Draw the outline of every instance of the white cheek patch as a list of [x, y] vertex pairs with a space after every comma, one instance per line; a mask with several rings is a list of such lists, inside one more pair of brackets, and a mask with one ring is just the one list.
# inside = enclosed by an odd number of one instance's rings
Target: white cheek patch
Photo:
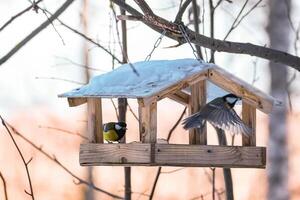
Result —
[[121, 130], [122, 128], [120, 125], [116, 124], [115, 125], [115, 129], [117, 130]]
[[226, 101], [230, 103], [233, 103], [238, 99], [233, 97], [228, 97], [227, 96]]

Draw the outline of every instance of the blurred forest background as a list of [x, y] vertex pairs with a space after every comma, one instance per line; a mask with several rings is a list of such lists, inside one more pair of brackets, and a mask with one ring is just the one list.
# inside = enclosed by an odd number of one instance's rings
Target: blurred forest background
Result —
[[[87, 83], [92, 77], [112, 70], [124, 62], [144, 61], [153, 49], [150, 60], [167, 59], [194, 58], [193, 50], [188, 43], [174, 47], [178, 42], [155, 31], [140, 21], [126, 21], [127, 29], [121, 28], [121, 21], [117, 20], [122, 0], [103, 1], [89, 0], [43, 0], [33, 1], [0, 0], [0, 112], [3, 124], [0, 129], [0, 199], [41, 199], [45, 200], [62, 199], [119, 199], [124, 197], [125, 186], [124, 181], [124, 169], [120, 167], [80, 167], [78, 160], [79, 144], [86, 141], [86, 106], [69, 108], [66, 99], [59, 99], [57, 95]], [[293, 67], [287, 66], [254, 56], [217, 51], [197, 46], [198, 55], [208, 62], [213, 62], [263, 91], [272, 95], [282, 102], [282, 106], [269, 116], [257, 111], [257, 146], [269, 146], [267, 169], [232, 169], [233, 189], [235, 199], [300, 199], [300, 150], [298, 130], [300, 129], [299, 62]], [[300, 17], [297, 13], [300, 9], [300, 3], [296, 0], [182, 0], [152, 0], [147, 2], [154, 13], [168, 21], [174, 21], [179, 10], [188, 2], [182, 20], [187, 27], [209, 37], [227, 41], [250, 43], [283, 51], [299, 57]], [[159, 170], [155, 167], [131, 167], [131, 199], [226, 199], [223, 171], [218, 168], [188, 168], [164, 167]], [[170, 100], [166, 99], [158, 104], [158, 136], [165, 139], [185, 107]], [[128, 100], [127, 119], [128, 127], [127, 142], [138, 141], [137, 105], [135, 101]], [[116, 109], [118, 105], [118, 99], [104, 100], [103, 112], [105, 122], [117, 120]], [[172, 132], [171, 143], [188, 143], [188, 134], [179, 126]], [[218, 144], [217, 137], [213, 128], [208, 126], [209, 135], [208, 144]], [[125, 1], [134, 8], [140, 11], [139, 1]], [[128, 56], [124, 56], [124, 29], [127, 34], [127, 52]], [[23, 161], [14, 145], [14, 140], [25, 159]], [[237, 145], [241, 144], [241, 139], [238, 135], [235, 140]], [[14, 138], [13, 141], [8, 133], [7, 128]], [[161, 36], [161, 43], [156, 43]], [[231, 139], [230, 133], [226, 138]]]

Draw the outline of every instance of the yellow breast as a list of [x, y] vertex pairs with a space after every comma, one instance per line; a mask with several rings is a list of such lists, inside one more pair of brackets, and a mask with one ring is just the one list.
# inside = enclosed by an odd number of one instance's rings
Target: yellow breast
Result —
[[104, 140], [109, 141], [117, 141], [119, 137], [118, 136], [118, 135], [115, 130], [107, 130], [109, 131], [104, 131], [103, 134]]

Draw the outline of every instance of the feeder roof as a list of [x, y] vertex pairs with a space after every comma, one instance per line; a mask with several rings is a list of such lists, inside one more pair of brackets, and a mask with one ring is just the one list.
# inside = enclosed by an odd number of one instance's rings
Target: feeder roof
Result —
[[[116, 97], [137, 98], [142, 98], [151, 96], [193, 75], [203, 72], [214, 65], [193, 59], [179, 59], [177, 60], [159, 60], [133, 63], [132, 65], [128, 64], [125, 64], [114, 70], [105, 74], [100, 75], [93, 78], [91, 80], [88, 84], [68, 92], [58, 95], [61, 97], [103, 97], [112, 98]], [[132, 66], [139, 73], [138, 74], [134, 73]]]
[[[207, 95], [208, 101], [219, 96], [222, 96], [227, 93], [223, 89], [236, 94], [249, 100], [249, 103], [262, 110], [269, 112], [273, 104], [273, 98], [267, 95], [250, 85], [215, 65], [194, 59], [179, 59], [175, 60], [159, 60], [145, 61], [129, 64], [125, 64], [110, 72], [92, 78], [88, 84], [65, 93], [58, 95], [59, 97], [76, 98], [96, 97], [107, 98], [147, 98], [157, 95], [163, 91], [168, 91], [168, 88], [179, 89], [183, 89], [186, 83], [190, 84], [205, 79], [204, 76], [214, 83], [223, 88], [222, 89], [208, 82]], [[215, 70], [219, 72], [210, 80], [209, 70]], [[244, 92], [248, 90], [251, 94], [250, 97]], [[263, 108], [265, 101], [267, 104], [267, 109]], [[226, 78], [224, 85], [223, 84], [222, 76]], [[258, 99], [251, 96], [252, 94], [259, 97]], [[138, 73], [133, 72], [133, 67], [137, 72]], [[242, 87], [242, 90], [236, 87], [237, 86]], [[180, 84], [182, 85], [177, 88], [175, 87]]]

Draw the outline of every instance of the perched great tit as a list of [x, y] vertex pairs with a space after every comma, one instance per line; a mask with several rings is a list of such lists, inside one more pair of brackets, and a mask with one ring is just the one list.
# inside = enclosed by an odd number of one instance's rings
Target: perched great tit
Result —
[[242, 99], [233, 94], [228, 94], [224, 96], [216, 98], [208, 103], [196, 113], [184, 119], [183, 124], [183, 129], [198, 128], [202, 128], [206, 121], [210, 122], [213, 126], [218, 128], [232, 132], [234, 134], [242, 133], [247, 136], [248, 136], [252, 133], [252, 129], [247, 126], [241, 119], [237, 114], [233, 108], [238, 100]]
[[118, 141], [125, 135], [127, 128], [126, 129], [127, 124], [124, 122], [111, 122], [103, 124], [103, 132], [104, 140], [105, 140], [110, 143], [112, 143], [114, 141]]

